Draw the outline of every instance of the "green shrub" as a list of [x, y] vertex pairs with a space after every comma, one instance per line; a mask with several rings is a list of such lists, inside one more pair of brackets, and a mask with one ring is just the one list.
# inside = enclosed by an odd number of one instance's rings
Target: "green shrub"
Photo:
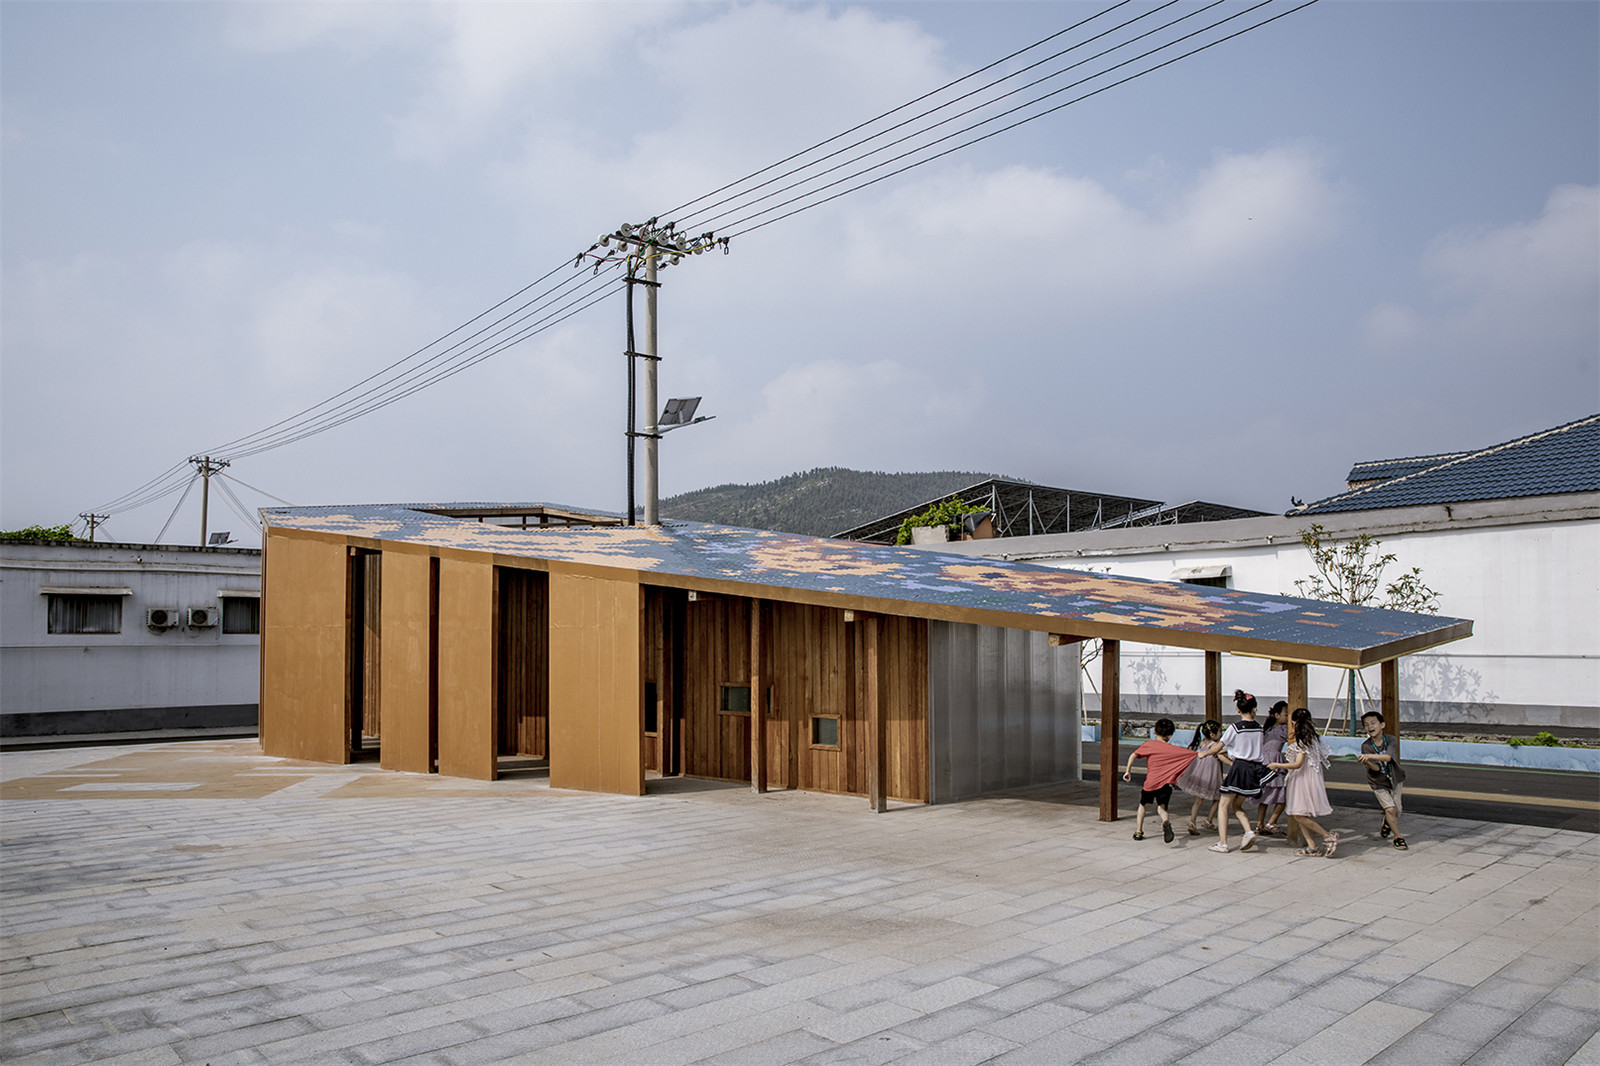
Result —
[[983, 508], [969, 504], [959, 499], [951, 499], [935, 505], [922, 513], [911, 516], [903, 521], [896, 538], [896, 544], [901, 545], [910, 544], [912, 540], [912, 532], [913, 528], [943, 526], [956, 533], [960, 530], [964, 516], [985, 510]]
[[23, 540], [34, 540], [67, 542], [79, 539], [72, 534], [70, 525], [64, 524], [56, 527], [31, 526], [20, 530], [0, 532], [0, 540], [12, 541]]

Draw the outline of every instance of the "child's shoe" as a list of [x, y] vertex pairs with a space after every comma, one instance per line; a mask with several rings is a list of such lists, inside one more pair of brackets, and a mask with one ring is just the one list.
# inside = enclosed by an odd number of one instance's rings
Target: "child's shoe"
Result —
[[1137, 841], [1141, 841], [1146, 837], [1142, 831], [1136, 831], [1133, 835], [1133, 839]]
[[1163, 836], [1164, 842], [1169, 844], [1173, 842], [1175, 837], [1174, 831], [1170, 823], [1163, 823]]
[[1240, 851], [1246, 851], [1251, 850], [1254, 846], [1257, 839], [1257, 834], [1252, 831], [1247, 831], [1244, 835], [1241, 844]]
[[1208, 850], [1220, 853], [1229, 853], [1230, 849], [1228, 846], [1219, 842], [1210, 846]]

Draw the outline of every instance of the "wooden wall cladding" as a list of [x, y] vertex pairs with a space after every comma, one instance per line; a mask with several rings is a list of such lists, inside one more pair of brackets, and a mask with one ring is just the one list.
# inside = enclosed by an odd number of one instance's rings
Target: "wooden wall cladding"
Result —
[[543, 757], [548, 756], [549, 638], [548, 578], [544, 572], [511, 568], [497, 568], [498, 595], [496, 705], [498, 752], [504, 754]]
[[614, 580], [552, 570], [549, 575], [549, 754], [551, 787], [640, 795], [645, 790], [642, 748], [643, 596], [636, 580]]
[[[867, 785], [863, 653], [860, 626], [846, 622], [843, 610], [808, 605], [704, 595], [685, 607], [682, 678], [684, 771], [690, 775], [750, 781], [750, 718], [720, 712], [723, 683], [747, 684], [751, 676], [750, 649], [751, 613], [758, 601], [762, 612], [761, 674], [771, 693], [766, 742], [768, 787], [866, 795]], [[880, 627], [880, 695], [887, 718], [888, 794], [895, 799], [923, 802], [927, 801], [927, 628], [924, 620], [883, 617]], [[812, 745], [812, 717], [837, 717], [840, 745], [832, 747]], [[764, 702], [752, 694], [752, 708]]]
[[442, 775], [491, 780], [496, 777], [495, 668], [497, 627], [495, 621], [495, 568], [491, 565], [445, 557], [440, 559], [438, 647], [438, 770]]
[[380, 764], [386, 769], [423, 773], [431, 772], [437, 725], [434, 716], [430, 618], [436, 606], [432, 603], [432, 561], [428, 556], [403, 552], [385, 552], [382, 567], [381, 627], [386, 647], [379, 669], [384, 729], [380, 751]]
[[266, 755], [332, 763], [349, 762], [346, 661], [348, 646], [346, 620], [347, 550], [342, 542], [270, 528], [264, 554], [273, 561], [265, 572], [261, 623], [262, 653], [260, 740]]

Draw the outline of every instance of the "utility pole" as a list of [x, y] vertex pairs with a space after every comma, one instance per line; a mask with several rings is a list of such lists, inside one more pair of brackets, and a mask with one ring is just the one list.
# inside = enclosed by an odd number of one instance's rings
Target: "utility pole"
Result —
[[78, 517], [82, 519], [86, 522], [88, 530], [88, 539], [92, 544], [95, 540], [95, 535], [97, 527], [102, 523], [109, 518], [108, 514], [104, 515], [92, 513], [81, 513]]
[[231, 465], [228, 461], [214, 460], [209, 456], [189, 458], [190, 463], [195, 465], [202, 478], [202, 499], [199, 543], [201, 547], [206, 546], [207, 534], [210, 477]]
[[[720, 245], [726, 255], [730, 239], [717, 237], [709, 231], [696, 236], [678, 233], [674, 222], [659, 223], [657, 217], [640, 224], [624, 224], [612, 233], [604, 234], [591, 247], [575, 259], [575, 267], [591, 261], [596, 272], [605, 264], [622, 262], [626, 270], [627, 302], [628, 413], [627, 424], [627, 524], [634, 524], [635, 441], [644, 439], [645, 469], [643, 524], [659, 525], [659, 442], [662, 432], [658, 394], [658, 367], [659, 363], [657, 297], [659, 268], [678, 264], [684, 255], [697, 255]], [[645, 311], [642, 342], [636, 345], [633, 323], [633, 287], [645, 286]], [[636, 362], [644, 359], [643, 399], [647, 410], [645, 429], [637, 430]]]

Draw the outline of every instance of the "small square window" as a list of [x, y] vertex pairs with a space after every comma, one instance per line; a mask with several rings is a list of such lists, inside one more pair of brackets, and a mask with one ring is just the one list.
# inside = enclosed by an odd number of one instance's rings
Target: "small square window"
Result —
[[839, 719], [835, 717], [814, 716], [811, 720], [811, 742], [813, 746], [838, 748], [839, 744]]
[[222, 600], [222, 632], [226, 634], [260, 634], [260, 599], [251, 597], [227, 597]]
[[750, 685], [724, 684], [721, 689], [721, 703], [719, 709], [721, 713], [746, 715], [750, 714]]
[[52, 593], [48, 595], [47, 616], [47, 633], [52, 634], [117, 634], [121, 632], [122, 600], [121, 595], [81, 595]]

